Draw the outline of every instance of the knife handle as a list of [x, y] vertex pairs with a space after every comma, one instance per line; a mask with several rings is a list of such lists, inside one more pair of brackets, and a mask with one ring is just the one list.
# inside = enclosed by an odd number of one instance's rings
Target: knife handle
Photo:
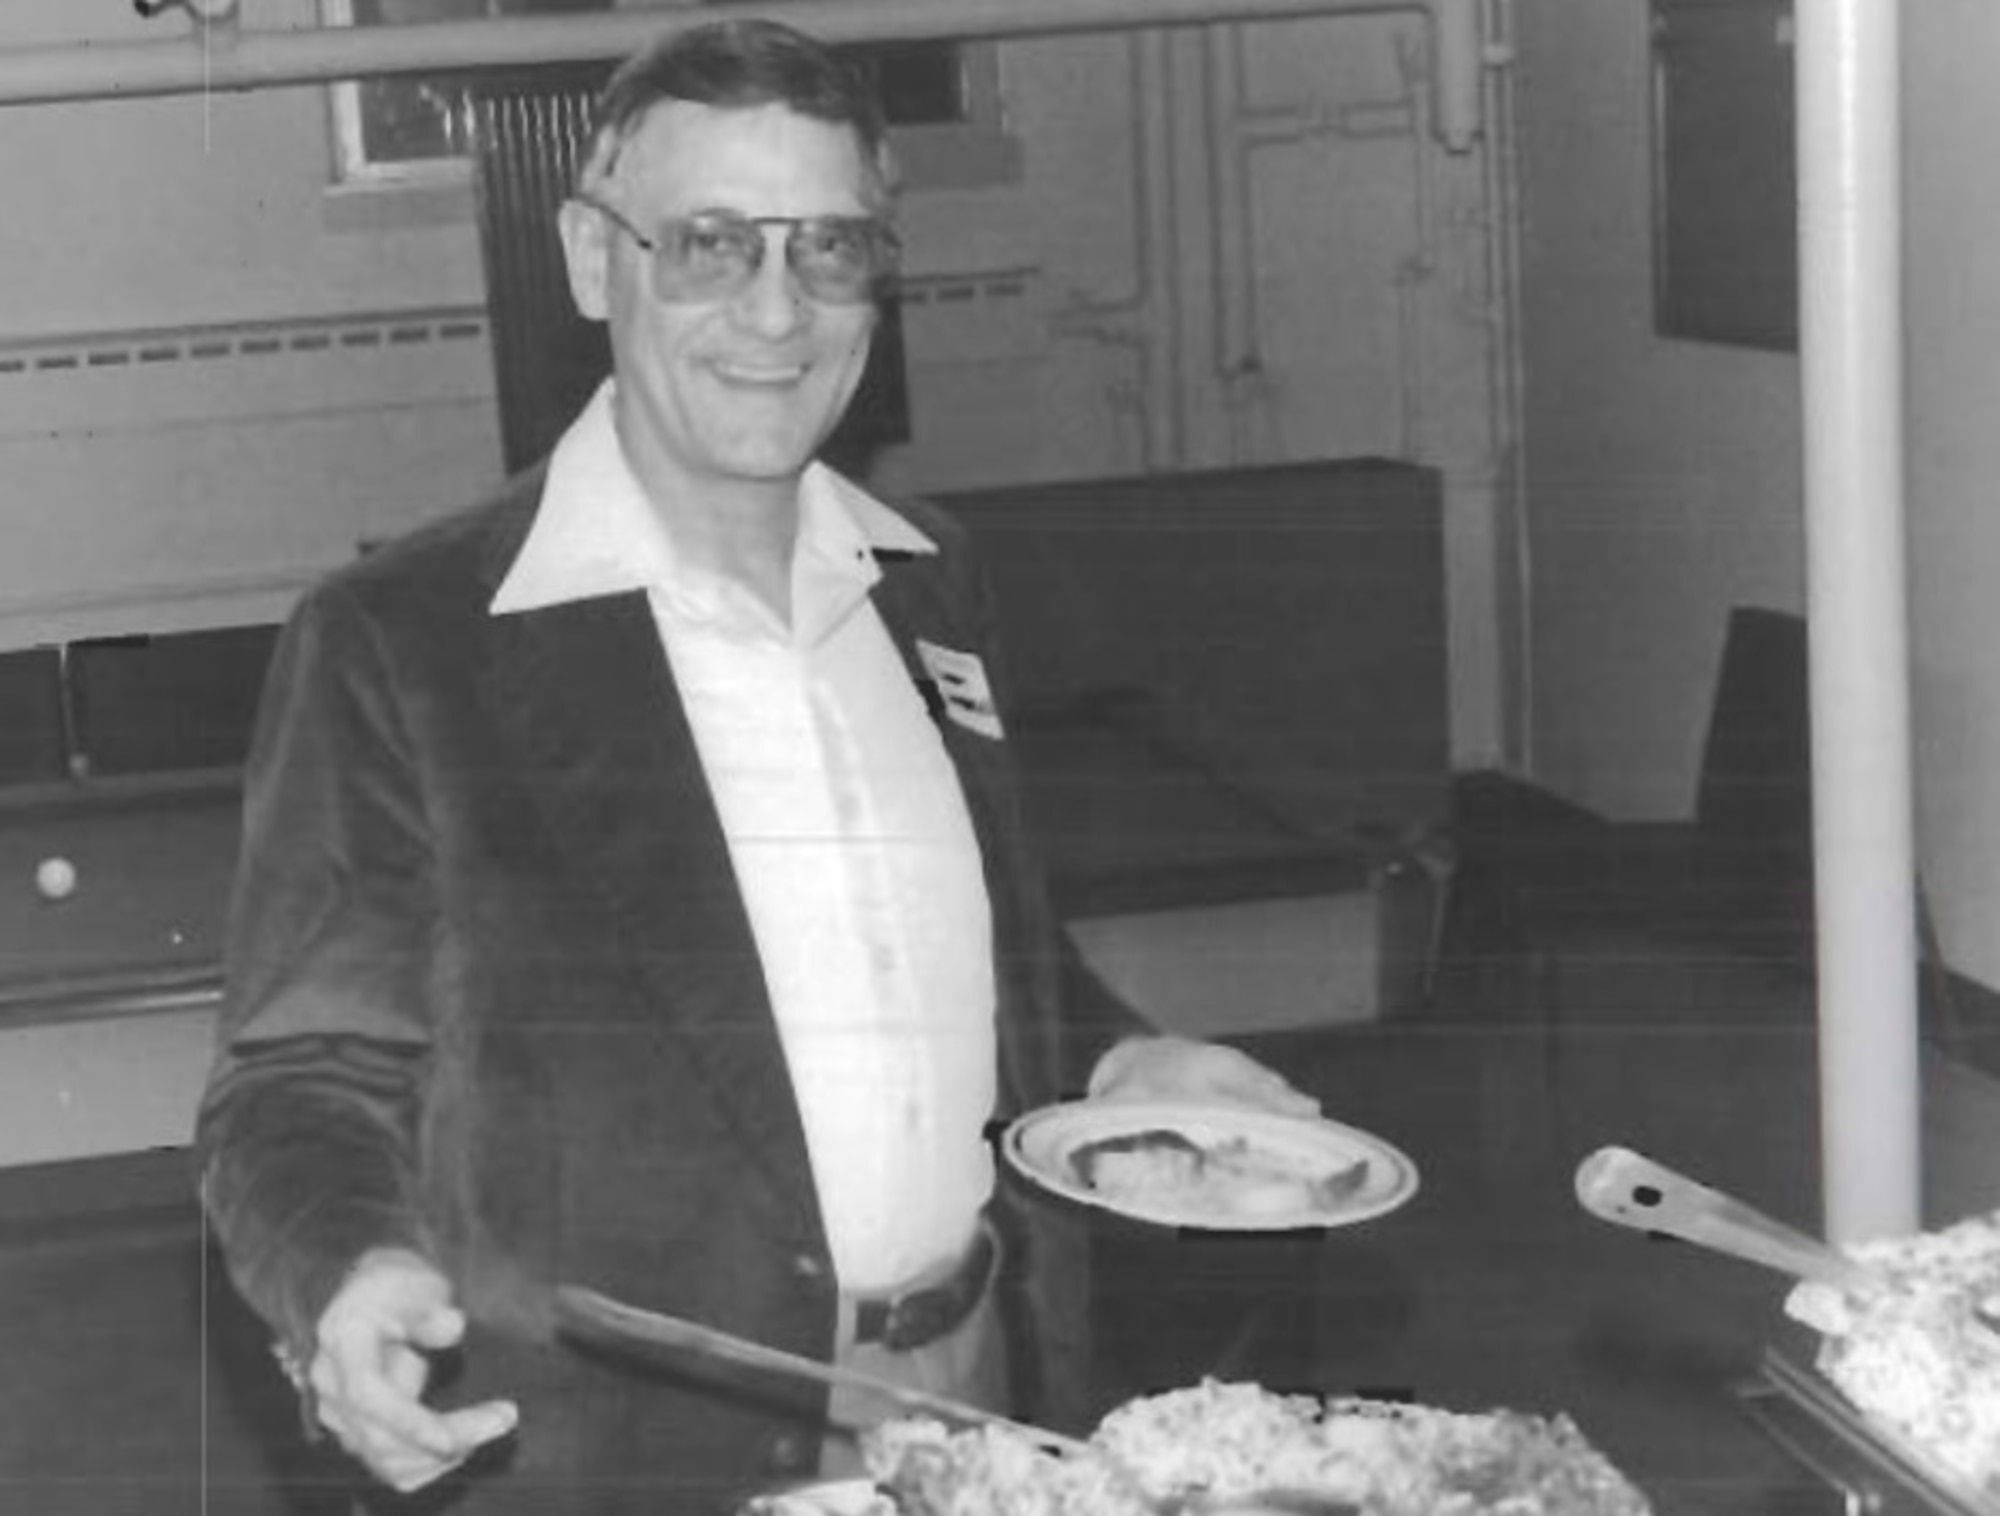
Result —
[[646, 1350], [677, 1352], [727, 1361], [758, 1370], [864, 1391], [956, 1424], [995, 1426], [1055, 1453], [1095, 1453], [1089, 1444], [1048, 1430], [1021, 1423], [954, 1399], [900, 1385], [864, 1372], [799, 1355], [691, 1321], [627, 1304], [578, 1285], [559, 1285], [555, 1297], [557, 1321], [565, 1330]]

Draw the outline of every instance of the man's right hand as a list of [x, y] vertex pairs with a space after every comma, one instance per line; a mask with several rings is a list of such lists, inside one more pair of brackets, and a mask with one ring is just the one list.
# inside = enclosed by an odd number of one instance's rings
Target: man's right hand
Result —
[[449, 1281], [423, 1257], [401, 1249], [377, 1249], [364, 1255], [322, 1313], [317, 1326], [317, 1350], [307, 1371], [320, 1423], [377, 1478], [404, 1494], [424, 1487], [460, 1465], [483, 1445], [511, 1433], [519, 1419], [514, 1403], [496, 1400], [442, 1412], [429, 1407], [421, 1399], [430, 1373], [430, 1355], [458, 1344], [465, 1330], [465, 1318], [455, 1305]]

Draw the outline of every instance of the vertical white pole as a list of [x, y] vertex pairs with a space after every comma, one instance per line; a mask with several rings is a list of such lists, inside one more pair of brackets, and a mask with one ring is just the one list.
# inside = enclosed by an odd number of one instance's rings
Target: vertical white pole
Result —
[[1902, 444], [1898, 30], [1898, 0], [1798, 0], [1796, 15], [1801, 266], [1801, 330], [1815, 815], [1823, 1168], [1827, 1233], [1838, 1242], [1920, 1226], [1920, 1142]]

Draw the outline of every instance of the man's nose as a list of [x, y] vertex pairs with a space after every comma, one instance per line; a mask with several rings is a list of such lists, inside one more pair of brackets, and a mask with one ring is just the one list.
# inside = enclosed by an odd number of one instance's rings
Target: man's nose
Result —
[[767, 337], [785, 336], [808, 319], [810, 300], [790, 266], [788, 250], [782, 237], [775, 237], [765, 243], [765, 255], [733, 303], [737, 318], [745, 327]]

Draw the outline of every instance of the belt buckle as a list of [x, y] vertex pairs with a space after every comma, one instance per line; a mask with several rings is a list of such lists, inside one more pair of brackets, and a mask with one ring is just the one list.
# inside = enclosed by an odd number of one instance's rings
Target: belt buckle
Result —
[[939, 1284], [884, 1302], [879, 1339], [890, 1351], [908, 1351], [932, 1342], [952, 1331], [970, 1315], [987, 1286], [995, 1251], [991, 1233], [982, 1225], [959, 1269]]
[[954, 1326], [957, 1301], [952, 1286], [948, 1284], [912, 1293], [890, 1303], [882, 1335], [883, 1345], [892, 1351], [903, 1352], [922, 1346], [943, 1336]]

